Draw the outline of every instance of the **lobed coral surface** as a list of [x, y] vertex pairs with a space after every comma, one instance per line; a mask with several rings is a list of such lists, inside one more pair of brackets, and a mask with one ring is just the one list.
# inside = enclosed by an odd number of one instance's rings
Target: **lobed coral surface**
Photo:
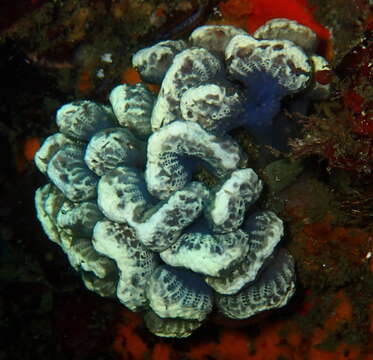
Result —
[[[199, 326], [215, 306], [225, 316], [235, 319], [244, 319], [266, 310], [284, 306], [295, 291], [294, 263], [290, 254], [278, 245], [283, 235], [283, 223], [272, 211], [248, 211], [260, 196], [263, 184], [254, 171], [246, 166], [246, 157], [239, 145], [228, 133], [233, 129], [243, 125], [260, 141], [267, 142], [283, 99], [299, 101], [328, 97], [328, 85], [318, 82], [315, 74], [328, 68], [326, 60], [313, 54], [318, 36], [306, 27], [288, 19], [273, 19], [256, 30], [253, 37], [241, 30], [230, 26], [206, 26], [195, 29], [188, 41], [164, 41], [138, 52], [132, 60], [145, 81], [158, 83], [160, 90], [157, 96], [142, 85], [121, 85], [113, 89], [110, 96], [111, 107], [88, 101], [79, 101], [64, 105], [57, 113], [56, 121], [60, 132], [49, 137], [35, 156], [36, 166], [49, 177], [50, 183], [37, 190], [35, 199], [38, 217], [49, 238], [61, 246], [73, 267], [80, 272], [87, 287], [103, 296], [116, 296], [129, 310], [142, 312], [148, 327], [156, 335], [168, 337], [187, 337]], [[215, 186], [199, 181], [195, 174], [200, 167], [206, 169], [217, 182]]]

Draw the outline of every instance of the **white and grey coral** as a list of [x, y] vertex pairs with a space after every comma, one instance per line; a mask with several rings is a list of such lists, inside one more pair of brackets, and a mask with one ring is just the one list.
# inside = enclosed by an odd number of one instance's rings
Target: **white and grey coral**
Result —
[[[287, 251], [277, 247], [283, 235], [283, 222], [271, 211], [259, 211], [249, 214], [250, 207], [259, 198], [263, 184], [253, 170], [245, 167], [246, 159], [242, 149], [226, 132], [240, 124], [239, 118], [243, 110], [242, 80], [259, 71], [274, 79], [283, 90], [282, 96], [307, 91], [313, 96], [326, 96], [328, 89], [314, 87], [313, 72], [316, 67], [327, 67], [327, 62], [311, 54], [315, 46], [316, 38], [311, 30], [292, 21], [281, 19], [266, 24], [251, 37], [241, 30], [227, 26], [207, 26], [196, 29], [187, 41], [166, 41], [138, 52], [132, 60], [145, 80], [158, 83], [161, 87], [158, 95], [152, 94], [142, 85], [119, 85], [110, 95], [111, 108], [84, 100], [65, 105], [57, 112], [57, 123], [60, 132], [47, 138], [35, 157], [37, 167], [48, 176], [50, 183], [37, 190], [35, 199], [38, 217], [48, 237], [62, 247], [74, 268], [81, 271], [86, 287], [104, 296], [115, 296], [129, 309], [144, 312], [146, 325], [156, 335], [170, 337], [186, 337], [199, 327], [215, 305], [225, 316], [237, 319], [247, 318], [261, 311], [284, 306], [295, 291], [294, 261]], [[196, 164], [207, 167], [218, 179], [219, 185], [210, 187], [194, 179], [193, 172]]]

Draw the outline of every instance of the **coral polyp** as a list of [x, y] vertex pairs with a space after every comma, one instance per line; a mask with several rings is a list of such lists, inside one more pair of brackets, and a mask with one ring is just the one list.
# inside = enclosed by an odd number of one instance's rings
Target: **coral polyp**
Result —
[[[252, 37], [239, 29], [227, 26], [205, 26], [196, 29], [187, 41], [165, 41], [140, 51], [132, 59], [144, 80], [156, 83], [160, 86], [159, 94], [153, 94], [143, 85], [120, 85], [113, 89], [109, 97], [111, 106], [85, 101], [74, 102], [63, 106], [57, 113], [59, 132], [47, 138], [35, 157], [38, 168], [48, 176], [50, 182], [36, 191], [36, 205], [38, 217], [48, 237], [61, 246], [75, 269], [81, 272], [85, 286], [103, 296], [114, 296], [129, 309], [142, 312], [148, 327], [154, 334], [167, 337], [186, 337], [201, 325], [214, 308], [228, 317], [236, 319], [247, 318], [263, 311], [284, 306], [295, 292], [294, 260], [280, 244], [284, 232], [282, 220], [272, 211], [251, 209], [260, 196], [264, 185], [252, 168], [247, 167], [247, 158], [242, 148], [228, 132], [242, 125], [257, 138], [271, 131], [271, 125], [281, 106], [283, 99], [296, 96], [318, 96], [314, 75], [315, 67], [312, 57], [316, 36], [311, 30], [293, 21], [281, 19], [264, 25]], [[216, 179], [215, 185], [202, 182], [195, 172], [202, 167]]]

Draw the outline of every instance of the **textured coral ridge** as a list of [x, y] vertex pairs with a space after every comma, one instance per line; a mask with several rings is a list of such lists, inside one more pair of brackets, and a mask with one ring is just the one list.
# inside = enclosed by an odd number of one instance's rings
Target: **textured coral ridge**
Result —
[[[309, 96], [325, 96], [329, 89], [313, 80], [313, 73], [328, 66], [326, 61], [312, 54], [317, 39], [314, 33], [306, 27], [285, 19], [274, 19], [257, 30], [257, 39], [236, 28], [227, 26], [205, 26], [196, 29], [187, 41], [165, 41], [140, 51], [132, 59], [144, 80], [159, 83], [161, 92], [155, 96], [143, 84], [116, 86], [109, 95], [111, 107], [88, 101], [78, 101], [65, 105], [57, 111], [56, 121], [60, 132], [48, 137], [34, 158], [38, 168], [49, 177], [50, 182], [36, 191], [36, 205], [38, 217], [48, 237], [61, 246], [75, 269], [81, 272], [85, 286], [103, 296], [115, 296], [129, 309], [143, 312], [147, 327], [156, 335], [169, 337], [186, 337], [199, 327], [214, 307], [229, 318], [244, 319], [266, 310], [284, 306], [295, 291], [294, 263], [290, 254], [278, 245], [283, 235], [283, 223], [272, 211], [249, 211], [259, 197], [264, 185], [252, 169], [245, 167], [246, 159], [240, 147], [228, 134], [229, 130], [243, 124], [269, 122], [283, 98], [301, 91]], [[195, 168], [202, 166], [219, 180], [216, 186], [209, 186], [193, 177]]]

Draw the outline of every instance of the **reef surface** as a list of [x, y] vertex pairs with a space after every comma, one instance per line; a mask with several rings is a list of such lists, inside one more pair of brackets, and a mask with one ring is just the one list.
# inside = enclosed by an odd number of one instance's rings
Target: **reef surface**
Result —
[[[17, 0], [1, 3], [0, 41], [1, 51], [0, 66], [3, 82], [0, 126], [1, 138], [0, 274], [1, 278], [0, 312], [3, 337], [0, 358], [29, 359], [39, 358], [78, 359], [100, 358], [105, 359], [287, 359], [370, 359], [372, 355], [372, 227], [372, 142], [371, 91], [372, 25], [369, 1], [317, 0], [282, 1], [282, 6], [271, 13], [262, 6], [267, 1], [172, 1], [165, 3], [154, 1], [40, 1]], [[95, 102], [106, 102], [110, 90], [119, 83], [131, 85], [142, 81], [130, 65], [131, 54], [164, 39], [187, 38], [193, 29], [204, 24], [234, 25], [252, 33], [270, 18], [288, 17], [311, 27], [322, 40], [315, 53], [327, 58], [333, 71], [320, 73], [318, 79], [332, 88], [332, 97], [314, 102], [306, 113], [297, 111], [282, 114], [284, 122], [293, 125], [285, 148], [272, 143], [259, 144], [242, 128], [232, 130], [231, 135], [247, 154], [250, 164], [265, 185], [259, 204], [261, 208], [274, 212], [284, 221], [286, 238], [284, 245], [294, 257], [297, 267], [297, 292], [285, 309], [264, 314], [248, 321], [226, 320], [214, 315], [186, 340], [161, 341], [147, 331], [142, 320], [113, 300], [100, 297], [86, 290], [59, 247], [48, 241], [36, 219], [33, 203], [34, 191], [45, 183], [45, 178], [37, 170], [32, 160], [42, 141], [58, 130], [53, 121], [57, 108], [76, 99], [88, 99]], [[202, 170], [195, 175], [198, 181], [209, 183], [213, 178]], [[147, 86], [153, 92], [160, 88], [152, 84]]]

